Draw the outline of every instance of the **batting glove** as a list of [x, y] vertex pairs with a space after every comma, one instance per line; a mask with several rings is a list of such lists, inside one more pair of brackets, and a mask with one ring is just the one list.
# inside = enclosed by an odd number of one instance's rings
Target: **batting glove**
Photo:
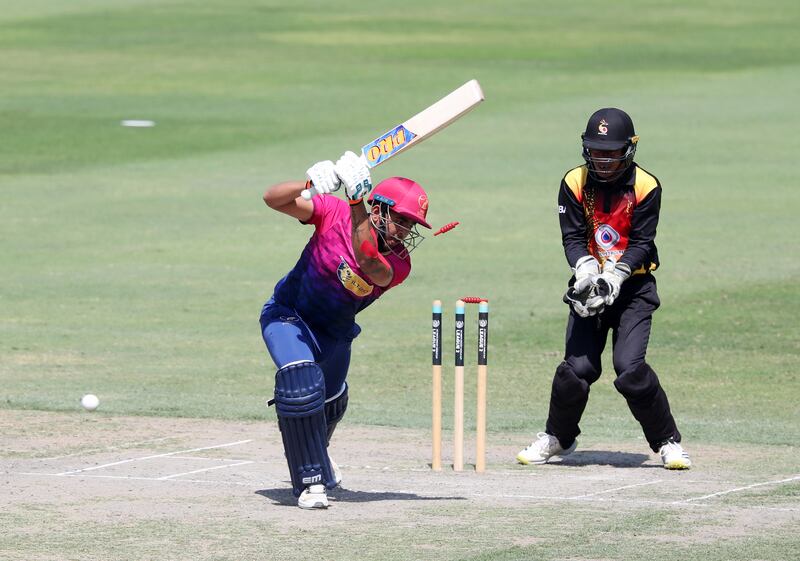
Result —
[[612, 259], [607, 259], [603, 266], [603, 272], [597, 277], [596, 282], [598, 292], [603, 298], [605, 305], [611, 306], [618, 296], [623, 282], [630, 277], [631, 273], [630, 266], [624, 263], [618, 263]]
[[342, 156], [335, 164], [335, 172], [344, 184], [346, 196], [351, 202], [355, 202], [359, 201], [370, 193], [373, 186], [371, 180], [369, 169], [364, 160], [351, 151], [347, 151]]
[[314, 191], [319, 194], [327, 194], [338, 190], [341, 186], [341, 179], [336, 175], [335, 167], [332, 161], [328, 160], [318, 162], [306, 171], [307, 178], [312, 182], [308, 188], [313, 192]]

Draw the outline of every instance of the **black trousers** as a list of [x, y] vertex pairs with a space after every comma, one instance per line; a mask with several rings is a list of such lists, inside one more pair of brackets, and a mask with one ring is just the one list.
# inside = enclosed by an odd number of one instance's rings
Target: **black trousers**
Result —
[[659, 444], [670, 438], [680, 441], [681, 437], [671, 413], [667, 397], [655, 373], [645, 360], [652, 322], [652, 314], [660, 306], [655, 279], [650, 273], [631, 277], [623, 284], [618, 299], [599, 316], [582, 318], [571, 311], [566, 328], [566, 346], [564, 360], [557, 369], [553, 380], [546, 432], [557, 437], [564, 448], [568, 448], [580, 433], [579, 423], [588, 400], [590, 386], [600, 377], [602, 371], [601, 356], [611, 330], [613, 350], [613, 364], [617, 377], [614, 383], [617, 390], [624, 396], [633, 415], [641, 425], [645, 436], [653, 450], [657, 452]]

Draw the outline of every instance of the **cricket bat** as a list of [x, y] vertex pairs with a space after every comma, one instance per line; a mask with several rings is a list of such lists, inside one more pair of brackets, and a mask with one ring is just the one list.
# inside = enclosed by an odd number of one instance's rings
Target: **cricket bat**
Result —
[[[480, 85], [474, 78], [411, 118], [389, 130], [371, 142], [363, 146], [361, 150], [361, 157], [369, 168], [373, 168], [385, 162], [389, 159], [432, 136], [467, 113], [484, 100], [484, 95]], [[301, 196], [308, 201], [312, 198], [314, 191], [306, 189], [302, 191]]]

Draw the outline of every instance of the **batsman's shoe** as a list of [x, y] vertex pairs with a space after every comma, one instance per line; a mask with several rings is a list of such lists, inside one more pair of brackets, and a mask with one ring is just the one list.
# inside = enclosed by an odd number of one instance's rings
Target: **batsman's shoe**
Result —
[[307, 486], [298, 499], [298, 507], [305, 509], [324, 509], [328, 507], [328, 500], [325, 486], [321, 484]]
[[337, 463], [333, 459], [329, 457], [329, 461], [334, 477], [335, 482], [337, 486], [341, 484], [342, 478], [342, 474], [340, 469]]
[[518, 462], [525, 465], [534, 464], [543, 464], [548, 462], [551, 457], [556, 456], [565, 456], [573, 452], [576, 448], [577, 444], [577, 440], [573, 441], [572, 445], [566, 449], [563, 448], [555, 436], [543, 432], [537, 433], [537, 440], [533, 441], [531, 445], [519, 452], [516, 458]]
[[673, 470], [688, 469], [691, 467], [691, 461], [687, 452], [682, 448], [680, 444], [671, 439], [660, 445], [659, 452], [664, 468]]

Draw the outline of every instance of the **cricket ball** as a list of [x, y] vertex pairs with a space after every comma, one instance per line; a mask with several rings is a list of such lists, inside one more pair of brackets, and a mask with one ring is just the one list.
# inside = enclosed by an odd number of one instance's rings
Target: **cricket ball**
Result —
[[83, 408], [88, 411], [94, 411], [99, 405], [99, 400], [97, 396], [93, 394], [86, 394], [81, 398], [80, 402]]

